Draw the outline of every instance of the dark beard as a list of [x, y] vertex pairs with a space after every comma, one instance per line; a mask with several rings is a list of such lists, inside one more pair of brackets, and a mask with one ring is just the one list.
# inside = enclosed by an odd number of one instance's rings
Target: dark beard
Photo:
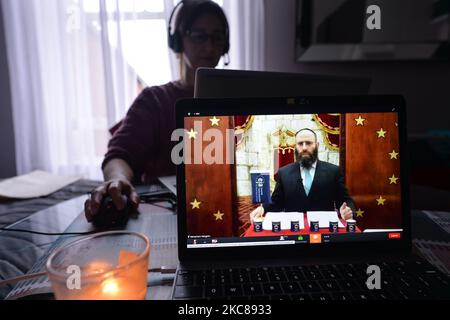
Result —
[[309, 169], [312, 165], [318, 158], [318, 149], [317, 147], [313, 150], [312, 154], [308, 157], [303, 156], [298, 153], [297, 149], [296, 148], [295, 153], [296, 161], [298, 161], [301, 165], [301, 166]]

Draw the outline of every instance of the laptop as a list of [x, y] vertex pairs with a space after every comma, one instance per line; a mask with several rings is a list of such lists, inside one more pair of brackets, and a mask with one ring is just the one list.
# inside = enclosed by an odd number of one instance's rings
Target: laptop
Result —
[[196, 72], [194, 92], [194, 98], [216, 98], [239, 97], [274, 97], [297, 96], [305, 95], [310, 96], [337, 95], [362, 95], [368, 93], [371, 83], [371, 79], [345, 76], [274, 72], [256, 71], [232, 70], [205, 68], [198, 68]]
[[[316, 97], [208, 99], [190, 99], [178, 101], [176, 108], [176, 117], [182, 161], [177, 165], [178, 233], [178, 251], [179, 263], [171, 297], [176, 300], [209, 299], [335, 300], [404, 299], [436, 299], [449, 298], [449, 278], [412, 252], [408, 181], [405, 102], [401, 96], [342, 96]], [[308, 195], [300, 170], [307, 166], [308, 156], [303, 155], [298, 162], [294, 155], [297, 143], [306, 144], [296, 132], [305, 127], [316, 134], [317, 157], [314, 176]], [[264, 216], [250, 220], [250, 213], [262, 205], [265, 209]], [[350, 218], [342, 212], [343, 202], [352, 209]]]

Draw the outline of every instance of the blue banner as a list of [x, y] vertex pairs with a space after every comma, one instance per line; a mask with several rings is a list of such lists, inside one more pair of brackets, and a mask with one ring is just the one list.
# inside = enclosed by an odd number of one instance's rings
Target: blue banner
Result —
[[253, 204], [264, 203], [271, 203], [270, 184], [270, 172], [266, 171], [251, 171], [252, 194], [252, 198]]

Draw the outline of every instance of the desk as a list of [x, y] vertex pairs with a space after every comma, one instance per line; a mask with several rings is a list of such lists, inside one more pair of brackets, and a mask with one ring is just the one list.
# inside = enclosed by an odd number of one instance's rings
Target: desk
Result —
[[[0, 204], [0, 225], [7, 226], [15, 222], [14, 227], [24, 229], [51, 232], [62, 232], [74, 221], [73, 228], [80, 228], [75, 231], [86, 231], [81, 228], [90, 228], [81, 213], [86, 198], [85, 194], [100, 182], [81, 180], [47, 197], [24, 201], [18, 201]], [[34, 272], [33, 265], [41, 259], [45, 260], [45, 251], [53, 245], [56, 237], [0, 231], [0, 278], [4, 279], [19, 276], [29, 272]], [[153, 249], [150, 262], [151, 268], [163, 265], [172, 265], [177, 263], [177, 250], [176, 217], [171, 211], [157, 207], [154, 211], [154, 219], [149, 215], [145, 214], [140, 217], [144, 220], [130, 221], [130, 226], [136, 230], [140, 228], [148, 228], [155, 225], [159, 227], [150, 237], [152, 242]], [[421, 211], [412, 210], [412, 238], [439, 241], [450, 241], [450, 235], [445, 232]], [[147, 299], [170, 299], [171, 286], [149, 287]], [[0, 288], [0, 299], [4, 298], [13, 287]], [[144, 205], [145, 211], [153, 209]], [[160, 225], [166, 223], [165, 228]]]
[[[17, 228], [29, 230], [39, 230], [45, 232], [63, 232], [73, 221], [80, 214], [80, 203], [85, 200], [76, 198], [86, 194], [99, 184], [99, 181], [85, 180], [80, 180], [46, 197], [25, 200], [7, 201], [0, 202], [0, 226], [3, 227]], [[6, 232], [0, 231], [0, 279], [6, 279], [21, 276], [30, 271], [34, 264], [45, 252], [50, 247], [57, 237], [31, 234], [26, 233]], [[3, 299], [13, 287], [11, 286], [4, 286], [0, 288], [0, 299]], [[58, 209], [53, 206], [57, 204], [61, 204]]]
[[[53, 250], [65, 243], [75, 240], [82, 236], [67, 236], [57, 237], [14, 232], [0, 232], [0, 241], [2, 248], [0, 255], [0, 259], [8, 262], [9, 268], [0, 268], [0, 275], [2, 279], [19, 276], [24, 274], [44, 271], [44, 264], [49, 254], [48, 249]], [[149, 268], [159, 268], [163, 266], [171, 266], [176, 267], [178, 263], [177, 256], [176, 216], [169, 208], [168, 203], [160, 203], [156, 205], [140, 204], [140, 215], [135, 219], [129, 219], [126, 229], [131, 231], [142, 232], [149, 237], [151, 244], [151, 249], [149, 261]], [[21, 229], [57, 233], [66, 231], [75, 232], [86, 232], [94, 230], [91, 224], [87, 223], [84, 217], [83, 208], [88, 195], [83, 195], [64, 202], [52, 201], [57, 204], [23, 218], [10, 225], [17, 229]], [[0, 292], [3, 299], [9, 294], [15, 298], [23, 296], [24, 292], [18, 289], [33, 286], [33, 292], [37, 294], [47, 293], [51, 291], [47, 277], [42, 277], [20, 283], [15, 287], [4, 287]], [[147, 289], [147, 300], [170, 299], [171, 283], [165, 286], [152, 286]], [[152, 283], [161, 278], [161, 274], [149, 273], [148, 281]]]

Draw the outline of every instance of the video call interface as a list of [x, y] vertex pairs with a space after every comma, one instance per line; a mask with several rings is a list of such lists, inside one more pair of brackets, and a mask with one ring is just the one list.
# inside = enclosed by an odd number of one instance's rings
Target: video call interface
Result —
[[187, 248], [200, 248], [277, 245], [322, 245], [335, 242], [394, 241], [402, 238], [402, 215], [398, 115], [394, 108], [392, 112], [364, 113], [286, 114], [258, 115], [203, 115], [197, 112], [188, 112], [184, 118], [183, 150], [185, 169], [185, 177]]

